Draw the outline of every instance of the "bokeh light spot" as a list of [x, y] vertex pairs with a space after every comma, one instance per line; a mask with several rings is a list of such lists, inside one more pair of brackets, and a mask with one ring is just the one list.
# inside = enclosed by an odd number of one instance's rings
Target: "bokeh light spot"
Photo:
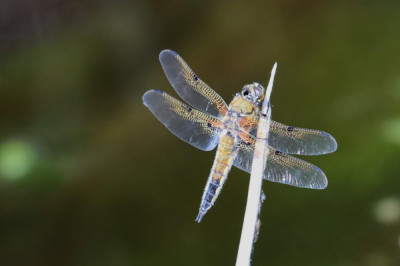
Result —
[[383, 126], [383, 136], [385, 141], [388, 141], [395, 144], [400, 145], [400, 118], [386, 122]]
[[376, 203], [374, 210], [375, 218], [380, 222], [384, 224], [391, 224], [396, 222], [400, 220], [400, 198], [394, 197], [389, 197], [381, 200]]
[[15, 140], [11, 140], [5, 142], [1, 144], [0, 149], [0, 176], [4, 178], [11, 179], [17, 179], [25, 176], [29, 171], [32, 167], [35, 158], [35, 154], [33, 148], [28, 144], [24, 142]]

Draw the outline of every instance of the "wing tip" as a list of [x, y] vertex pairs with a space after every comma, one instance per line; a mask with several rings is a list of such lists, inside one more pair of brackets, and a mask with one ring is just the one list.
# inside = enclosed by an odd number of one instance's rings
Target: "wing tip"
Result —
[[330, 142], [328, 147], [329, 147], [326, 152], [327, 153], [332, 153], [336, 151], [338, 146], [337, 143], [337, 142], [334, 137], [330, 134], [326, 132], [322, 131], [321, 130], [321, 134], [326, 137], [329, 138]]
[[148, 106], [148, 103], [147, 105], [149, 98], [149, 96], [150, 98], [152, 94], [156, 93], [157, 94], [161, 94], [161, 96], [164, 92], [159, 90], [153, 89], [155, 90], [150, 90], [144, 93], [143, 97], [142, 95], [142, 100], [145, 106]]
[[314, 165], [312, 165], [313, 168], [320, 173], [324, 175], [323, 171], [321, 169]]
[[315, 186], [310, 187], [310, 188], [315, 189], [323, 190], [324, 189], [328, 186], [328, 181], [326, 176], [322, 170], [316, 166], [314, 165], [312, 165], [313, 168], [322, 175], [323, 179], [323, 183], [321, 185]]
[[321, 130], [321, 134], [328, 137], [332, 137], [329, 133], [322, 131]]
[[179, 55], [174, 51], [169, 49], [165, 49], [161, 51], [159, 55], [159, 60], [162, 61], [164, 57], [165, 58], [167, 56], [171, 56], [171, 54], [174, 58], [175, 57]]
[[337, 142], [333, 136], [331, 136], [332, 141], [333, 143], [332, 148], [332, 152], [335, 152], [336, 151], [338, 146], [337, 143]]
[[321, 185], [317, 187], [313, 187], [313, 189], [323, 190], [327, 188], [328, 184], [328, 181], [326, 177], [325, 178], [324, 182], [325, 181], [322, 185]]
[[322, 190], [326, 189], [328, 185], [328, 181], [326, 179], [326, 182], [322, 185], [318, 187], [314, 187], [314, 189]]
[[144, 95], [144, 96], [149, 94], [154, 93], [163, 94], [164, 92], [160, 90], [156, 89], [154, 89], [147, 91]]
[[150, 90], [150, 91], [155, 92], [161, 94], [163, 94], [163, 91], [155, 89], [154, 90]]

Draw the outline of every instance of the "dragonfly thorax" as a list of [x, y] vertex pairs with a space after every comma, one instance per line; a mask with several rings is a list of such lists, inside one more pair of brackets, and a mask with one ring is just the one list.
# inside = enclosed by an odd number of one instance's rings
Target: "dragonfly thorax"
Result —
[[239, 130], [239, 121], [240, 117], [241, 117], [239, 112], [233, 110], [229, 110], [228, 113], [229, 114], [225, 117], [224, 118], [222, 122], [223, 122], [224, 128], [225, 129], [232, 132]]

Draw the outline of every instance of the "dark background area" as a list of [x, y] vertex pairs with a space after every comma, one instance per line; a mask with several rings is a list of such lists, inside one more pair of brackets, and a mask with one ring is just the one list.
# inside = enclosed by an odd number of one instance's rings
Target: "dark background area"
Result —
[[372, 266], [400, 265], [400, 1], [394, 1], [134, 1], [109, 1], [1, 0], [0, 8], [0, 265], [234, 265], [236, 258], [247, 195], [249, 174], [233, 168], [218, 201], [200, 224], [194, 222], [215, 152], [201, 152], [181, 141], [162, 126], [142, 103], [142, 95], [149, 89], [161, 89], [176, 97], [158, 62], [158, 52], [167, 48], [177, 51], [205, 82], [214, 88], [228, 103], [244, 84], [256, 81], [266, 85], [272, 65], [277, 60], [278, 67], [272, 99], [274, 120], [290, 125], [323, 130], [332, 134], [338, 142], [338, 152], [329, 155], [303, 158], [321, 168], [329, 179], [327, 190], [317, 191], [264, 182], [263, 189], [267, 197], [261, 212], [262, 227], [253, 255], [253, 265], [363, 265]]

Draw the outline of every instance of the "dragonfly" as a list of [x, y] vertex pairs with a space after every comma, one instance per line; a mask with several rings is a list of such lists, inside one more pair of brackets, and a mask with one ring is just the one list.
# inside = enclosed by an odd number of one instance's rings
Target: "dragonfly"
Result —
[[[171, 50], [162, 50], [159, 56], [160, 63], [168, 80], [177, 93], [186, 103], [182, 102], [163, 91], [155, 90], [149, 90], [143, 96], [143, 103], [166, 128], [180, 139], [203, 151], [210, 151], [217, 147], [216, 155], [203, 194], [198, 215], [196, 221], [201, 222], [202, 218], [215, 203], [227, 178], [229, 172], [233, 166], [250, 173], [252, 164], [261, 105], [264, 98], [265, 90], [263, 86], [256, 82], [246, 85], [234, 97], [229, 106], [215, 91], [199, 78], [183, 59], [175, 52]], [[298, 187], [314, 189], [323, 189], [327, 187], [328, 182], [324, 173], [317, 167], [303, 160], [294, 157], [288, 154], [305, 155], [320, 155], [334, 152], [337, 148], [337, 141], [327, 132], [290, 126], [271, 120], [267, 149], [269, 153], [263, 179]]]

